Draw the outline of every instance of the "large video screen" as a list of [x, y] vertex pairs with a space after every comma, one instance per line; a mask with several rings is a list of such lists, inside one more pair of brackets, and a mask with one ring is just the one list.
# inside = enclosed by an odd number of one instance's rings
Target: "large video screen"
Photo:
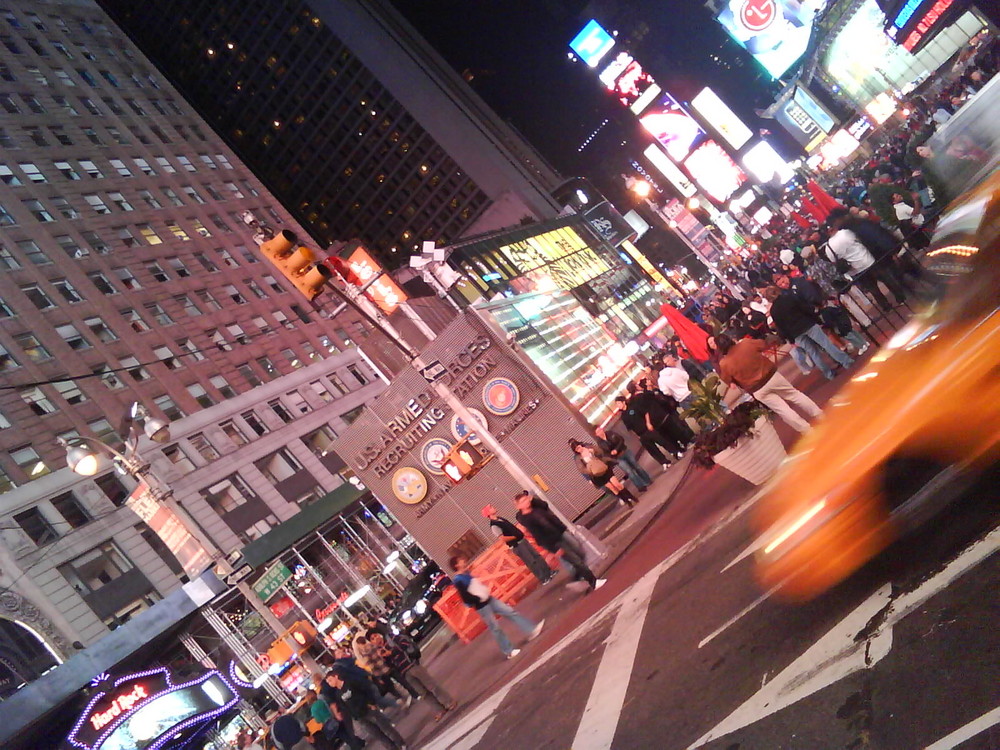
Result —
[[708, 141], [695, 149], [683, 164], [695, 181], [709, 196], [719, 202], [726, 201], [747, 179], [746, 175], [729, 156], [722, 147], [713, 141]]
[[709, 88], [705, 88], [690, 102], [693, 109], [702, 116], [703, 120], [713, 128], [735, 149], [739, 149], [749, 141], [753, 134], [749, 127], [730, 109], [714, 91]]
[[671, 158], [678, 162], [683, 160], [691, 151], [694, 146], [705, 138], [706, 134], [694, 118], [690, 116], [676, 100], [668, 94], [664, 93], [657, 102], [651, 105], [639, 118], [642, 125], [663, 147]]
[[780, 78], [807, 50], [817, 9], [825, 6], [825, 0], [727, 0], [717, 18], [719, 22], [733, 38], [743, 46], [775, 78]]
[[617, 95], [620, 102], [637, 114], [647, 107], [660, 91], [660, 88], [650, 74], [643, 70], [639, 63], [632, 60], [612, 82], [606, 84], [607, 88]]
[[611, 49], [615, 43], [613, 36], [606, 31], [596, 20], [590, 20], [574, 39], [570, 43], [570, 48], [590, 67], [596, 67], [600, 61]]

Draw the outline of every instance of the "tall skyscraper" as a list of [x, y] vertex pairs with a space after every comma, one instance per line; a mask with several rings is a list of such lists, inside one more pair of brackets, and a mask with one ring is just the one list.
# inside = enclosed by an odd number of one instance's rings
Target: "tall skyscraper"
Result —
[[307, 229], [322, 242], [359, 238], [391, 263], [402, 263], [422, 240], [451, 241], [470, 231], [482, 231], [516, 223], [525, 217], [552, 218], [559, 208], [549, 195], [561, 179], [519, 135], [501, 121], [386, 1], [380, 0], [249, 0], [231, 5], [204, 0], [178, 0], [157, 4], [137, 4], [128, 0], [101, 0], [104, 7]]
[[332, 448], [338, 431], [385, 386], [376, 366], [354, 346], [368, 330], [350, 309], [330, 319], [311, 307], [286, 278], [260, 257], [247, 218], [306, 237], [307, 233], [94, 2], [87, 0], [11, 0], [0, 13], [0, 146], [0, 592], [3, 596], [0, 638], [6, 654], [22, 653], [22, 663], [0, 667], [0, 698], [82, 646], [88, 646], [181, 585], [182, 572], [164, 544], [125, 504], [132, 480], [118, 477], [107, 461], [91, 480], [70, 473], [58, 438], [99, 440], [120, 448], [119, 420], [135, 402], [153, 417], [172, 421], [170, 444], [142, 443], [144, 455], [184, 508], [228, 555], [352, 479]]

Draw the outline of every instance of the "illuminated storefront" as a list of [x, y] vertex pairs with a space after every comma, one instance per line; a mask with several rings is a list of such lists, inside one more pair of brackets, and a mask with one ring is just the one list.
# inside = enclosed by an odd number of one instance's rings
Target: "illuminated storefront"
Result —
[[613, 398], [624, 390], [627, 383], [639, 374], [641, 367], [630, 355], [631, 348], [615, 341], [580, 304], [574, 296], [563, 290], [546, 293], [534, 293], [501, 300], [483, 306], [507, 333], [513, 335], [521, 348], [549, 379], [591, 423], [600, 423], [610, 414]]
[[581, 306], [620, 343], [625, 343], [639, 334], [656, 316], [659, 298], [651, 279], [643, 272], [630, 254], [620, 250], [598, 237], [584, 217], [570, 216], [536, 225], [497, 233], [453, 247], [450, 262], [468, 278], [486, 300], [532, 293], [552, 293], [560, 290], [570, 292]]
[[[875, 0], [865, 0], [843, 24], [821, 59], [820, 74], [831, 89], [844, 95], [863, 111], [881, 94], [904, 95], [934, 72], [983, 28], [983, 24], [973, 12], [964, 13], [949, 27], [932, 29], [927, 25], [919, 27], [934, 35], [928, 40], [921, 36], [922, 45], [915, 54], [908, 51], [906, 42], [909, 37], [894, 42], [886, 32], [886, 27], [893, 28]], [[934, 11], [934, 3], [924, 10], [925, 3], [908, 3], [900, 12], [910, 8], [919, 18], [906, 17], [902, 25], [907, 31], [924, 20], [926, 15]], [[917, 49], [915, 41], [910, 49]], [[878, 111], [885, 111], [884, 103]]]

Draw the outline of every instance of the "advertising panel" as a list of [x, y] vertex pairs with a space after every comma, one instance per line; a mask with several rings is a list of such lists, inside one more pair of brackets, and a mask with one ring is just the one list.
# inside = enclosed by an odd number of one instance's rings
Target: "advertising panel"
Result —
[[722, 100], [716, 93], [709, 88], [704, 88], [691, 102], [692, 108], [713, 128], [735, 149], [739, 149], [747, 143], [752, 136], [752, 131]]
[[829, 130], [834, 127], [835, 121], [808, 94], [798, 95], [799, 88], [795, 96], [778, 109], [774, 117], [807, 152], [815, 148], [825, 137]]
[[607, 88], [617, 96], [621, 104], [635, 111], [642, 111], [656, 96], [660, 92], [660, 88], [650, 74], [643, 70], [640, 64], [623, 52], [628, 61], [614, 78], [610, 78], [612, 69], [617, 69], [617, 62], [622, 55], [605, 71], [601, 75], [601, 79]]
[[685, 161], [684, 166], [694, 179], [709, 196], [720, 202], [727, 200], [746, 180], [746, 175], [721, 146], [710, 140], [698, 147]]
[[[545, 276], [553, 282], [557, 288], [572, 289], [610, 270], [611, 266], [593, 250], [581, 236], [570, 228], [554, 230], [500, 247], [500, 251], [520, 273], [529, 278]], [[631, 232], [631, 228], [626, 224], [626, 228]]]
[[[424, 462], [425, 444], [437, 440], [456, 442], [452, 427], [454, 413], [417, 371], [409, 369], [399, 374], [377, 400], [373, 400], [341, 436], [337, 445], [353, 470], [425, 550], [439, 563], [447, 563], [450, 548], [471, 531], [488, 540], [492, 536], [479, 510], [489, 501], [504, 513], [512, 513], [512, 498], [522, 486], [494, 459], [473, 477], [454, 484], [448, 477], [433, 473]], [[585, 439], [586, 432], [562, 401], [554, 396], [523, 363], [501, 334], [470, 312], [457, 317], [421, 354], [427, 362], [438, 358], [447, 370], [442, 379], [463, 403], [487, 415], [489, 432], [515, 455], [524, 471], [544, 482], [549, 501], [574, 518], [595, 500], [599, 492], [580, 476], [568, 454], [568, 438]], [[560, 342], [567, 354], [575, 353], [584, 360], [592, 356], [591, 349], [564, 337]], [[571, 294], [560, 292], [567, 299], [574, 300]]]
[[794, 100], [819, 126], [826, 133], [830, 133], [836, 125], [836, 120], [805, 88], [797, 87], [793, 95]]
[[642, 125], [663, 147], [675, 162], [681, 162], [697, 143], [706, 137], [706, 133], [699, 125], [670, 94], [664, 93], [657, 102], [649, 107], [639, 118]]
[[741, 160], [745, 168], [761, 183], [769, 183], [776, 179], [782, 185], [787, 184], [794, 176], [794, 171], [791, 167], [774, 149], [768, 142], [761, 141], [749, 149], [743, 156]]
[[739, 43], [775, 78], [780, 78], [807, 50], [817, 9], [826, 4], [817, 0], [727, 0], [717, 18], [726, 31]]
[[697, 193], [697, 188], [691, 181], [656, 144], [650, 144], [643, 153], [653, 166], [665, 176], [684, 197], [691, 197]]
[[192, 536], [178, 516], [162, 502], [154, 497], [147, 482], [140, 482], [127, 498], [126, 503], [160, 538], [175, 556], [189, 577], [193, 579], [200, 575], [212, 564], [211, 558], [199, 541]]
[[597, 66], [602, 58], [611, 50], [615, 43], [613, 36], [603, 29], [597, 21], [591, 19], [570, 43], [570, 47], [584, 63], [593, 68]]
[[584, 217], [588, 225], [599, 237], [612, 246], [617, 246], [623, 241], [635, 238], [635, 231], [632, 226], [609, 201], [603, 201], [584, 213]]

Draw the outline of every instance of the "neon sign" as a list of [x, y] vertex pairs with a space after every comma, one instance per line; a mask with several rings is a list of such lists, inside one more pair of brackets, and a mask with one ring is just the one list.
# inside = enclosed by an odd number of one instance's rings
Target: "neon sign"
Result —
[[132, 689], [112, 699], [110, 707], [104, 711], [95, 711], [90, 717], [90, 722], [95, 730], [99, 730], [123, 713], [128, 711], [140, 701], [150, 696], [142, 684], [135, 684]]
[[913, 49], [933, 26], [939, 21], [941, 17], [953, 4], [954, 0], [937, 0], [937, 2], [932, 6], [905, 40], [902, 46], [908, 51], [912, 51]]
[[167, 669], [160, 667], [123, 676], [116, 679], [105, 674], [99, 675], [92, 681], [95, 691], [67, 737], [68, 745], [81, 750], [96, 750], [137, 746], [137, 737], [155, 726], [159, 733], [155, 736], [142, 736], [146, 750], [157, 750], [167, 744], [185, 729], [210, 720], [234, 707], [240, 701], [234, 687], [218, 671], [212, 670], [188, 681], [176, 683]]

